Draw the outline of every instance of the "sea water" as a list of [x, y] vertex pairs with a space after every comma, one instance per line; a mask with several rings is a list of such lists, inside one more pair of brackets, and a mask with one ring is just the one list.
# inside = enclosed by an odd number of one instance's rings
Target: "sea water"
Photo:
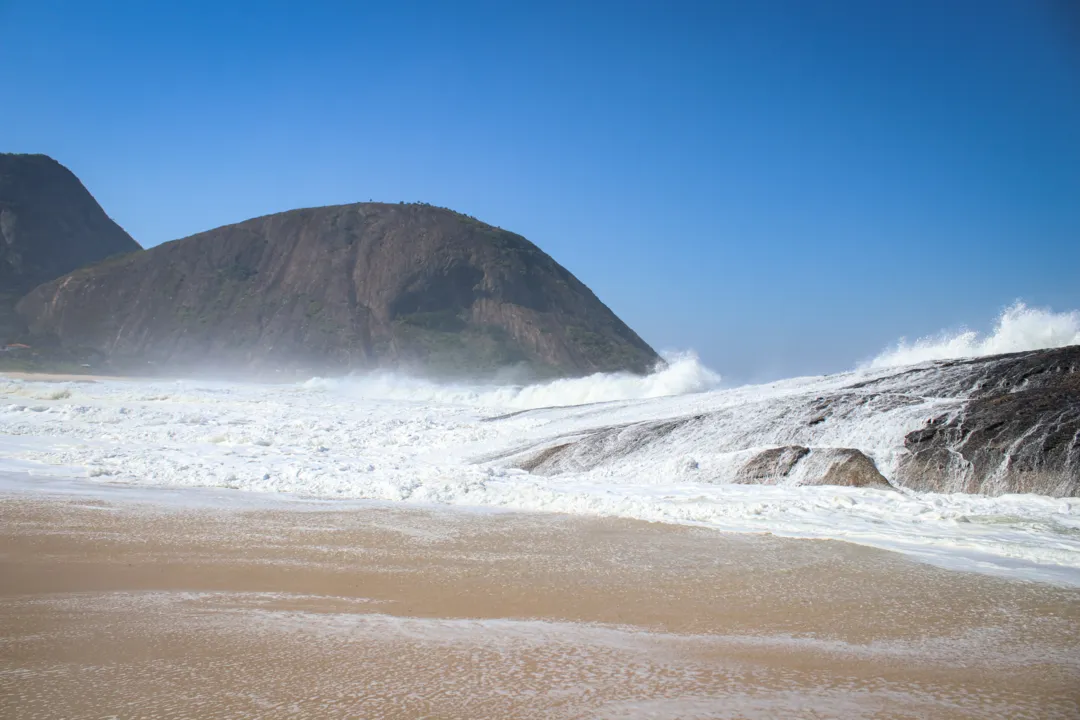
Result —
[[[758, 450], [787, 444], [860, 448], [889, 479], [903, 450], [904, 436], [931, 416], [958, 411], [962, 399], [925, 397], [896, 407], [862, 404], [841, 420], [811, 427], [791, 416], [793, 406], [868, 381], [903, 391], [904, 378], [895, 371], [895, 362], [1080, 342], [1080, 318], [1071, 313], [1032, 318], [1033, 310], [1017, 306], [1006, 311], [991, 337], [945, 338], [899, 346], [852, 372], [733, 388], [722, 388], [720, 378], [690, 354], [678, 355], [648, 377], [614, 374], [528, 385], [449, 384], [386, 372], [289, 384], [230, 383], [195, 380], [108, 380], [91, 383], [62, 383], [0, 379], [0, 470], [31, 478], [23, 489], [32, 490], [37, 478], [78, 478], [82, 483], [147, 488], [212, 488], [277, 494], [286, 497], [360, 500], [613, 516], [803, 538], [829, 538], [898, 551], [923, 560], [952, 567], [1080, 585], [1080, 500], [1029, 495], [983, 496], [821, 486], [731, 484], [735, 471]], [[703, 420], [650, 442], [602, 447], [594, 463], [541, 475], [515, 468], [515, 457], [615, 426], [701, 416]]]

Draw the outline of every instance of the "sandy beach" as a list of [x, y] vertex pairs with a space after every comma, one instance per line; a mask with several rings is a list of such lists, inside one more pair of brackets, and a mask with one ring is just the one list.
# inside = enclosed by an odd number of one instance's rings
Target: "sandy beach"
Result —
[[1080, 591], [939, 569], [893, 554], [834, 541], [793, 540], [632, 521], [555, 515], [312, 505], [185, 507], [112, 500], [14, 494], [0, 499], [0, 716], [7, 718], [119, 717], [478, 718], [606, 717], [717, 718], [1074, 718], [1080, 711]]

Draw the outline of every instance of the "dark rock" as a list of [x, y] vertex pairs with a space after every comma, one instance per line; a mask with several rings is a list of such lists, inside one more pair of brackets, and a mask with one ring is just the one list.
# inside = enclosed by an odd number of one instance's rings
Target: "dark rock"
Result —
[[[1058, 497], [1080, 497], [1080, 346], [940, 362], [882, 372], [824, 394], [790, 394], [739, 403], [695, 415], [601, 427], [546, 441], [535, 457], [524, 450], [507, 458], [518, 466], [546, 475], [585, 471], [641, 454], [642, 458], [691, 453], [700, 464], [694, 482], [802, 485], [820, 484], [986, 494], [1035, 493]], [[857, 424], [868, 445], [856, 448], [823, 448], [849, 423]], [[760, 447], [739, 467], [733, 470], [729, 455]], [[870, 457], [892, 457], [885, 477]], [[828, 422], [810, 423], [825, 416]], [[709, 462], [710, 454], [721, 462]]]
[[880, 473], [872, 460], [859, 450], [850, 448], [809, 448], [802, 446], [785, 446], [764, 450], [758, 453], [737, 472], [734, 482], [742, 484], [823, 485], [891, 489], [891, 485]]
[[984, 363], [970, 384], [973, 395], [961, 412], [951, 419], [936, 417], [926, 426], [908, 434], [905, 439], [906, 454], [897, 471], [897, 482], [916, 490], [994, 494], [1009, 493], [1033, 493], [1056, 496], [1080, 496], [1080, 345], [1058, 349], [1004, 356], [991, 363]]
[[878, 470], [874, 462], [860, 450], [849, 448], [814, 448], [804, 462], [808, 467], [801, 468], [803, 477], [799, 485], [821, 485], [886, 489], [892, 489], [890, 483]]
[[519, 461], [516, 465], [517, 468], [533, 473], [540, 474], [557, 459], [559, 458], [570, 445], [569, 443], [564, 443], [545, 448]]
[[74, 174], [46, 155], [0, 154], [0, 345], [25, 331], [13, 310], [19, 298], [33, 288], [79, 268], [118, 254], [139, 251], [140, 247], [128, 234], [109, 218]]
[[797, 463], [810, 453], [810, 449], [802, 446], [786, 446], [764, 450], [757, 454], [740, 469], [733, 482], [745, 484], [775, 484], [787, 478]]
[[613, 458], [622, 458], [649, 447], [678, 431], [685, 430], [701, 422], [702, 416], [695, 415], [668, 421], [636, 423], [590, 430], [587, 434], [561, 438], [553, 445], [549, 445], [538, 451], [515, 452], [509, 464], [513, 467], [526, 470], [537, 475], [555, 475], [560, 473], [587, 471]]
[[525, 238], [449, 210], [416, 204], [362, 203], [279, 213], [212, 230], [72, 274], [33, 290], [19, 305], [19, 312], [35, 332], [54, 335], [65, 345], [95, 348], [119, 368], [155, 366], [163, 371], [298, 368], [321, 372], [406, 364], [444, 374], [468, 374], [521, 363], [549, 375], [625, 370], [647, 373], [659, 356], [575, 277]]

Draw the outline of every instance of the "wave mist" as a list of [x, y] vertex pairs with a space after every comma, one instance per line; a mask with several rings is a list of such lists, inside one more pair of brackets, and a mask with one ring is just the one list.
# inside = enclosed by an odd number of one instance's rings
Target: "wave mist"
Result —
[[884, 351], [863, 366], [870, 368], [884, 368], [915, 364], [929, 361], [978, 357], [1007, 353], [1054, 348], [1080, 344], [1080, 311], [1062, 312], [1058, 313], [1046, 308], [1032, 308], [1020, 301], [1001, 312], [991, 333], [984, 336], [967, 329], [952, 333], [944, 332], [910, 342], [903, 338], [893, 347]]
[[339, 379], [315, 378], [304, 383], [304, 388], [339, 392], [358, 399], [406, 401], [421, 403], [457, 404], [485, 407], [523, 409], [654, 398], [706, 391], [717, 388], [721, 380], [720, 375], [704, 366], [693, 352], [665, 354], [667, 362], [645, 376], [623, 373], [599, 373], [584, 377], [560, 379], [540, 383], [516, 385], [445, 383], [391, 371], [381, 371]]

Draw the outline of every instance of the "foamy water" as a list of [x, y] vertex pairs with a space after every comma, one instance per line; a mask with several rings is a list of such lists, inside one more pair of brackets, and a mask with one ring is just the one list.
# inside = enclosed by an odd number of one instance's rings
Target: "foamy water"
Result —
[[895, 367], [937, 360], [977, 357], [1030, 350], [1054, 348], [1080, 344], [1080, 311], [1058, 312], [1041, 308], [1031, 308], [1022, 302], [1018, 302], [1001, 312], [990, 335], [983, 336], [967, 329], [952, 333], [944, 331], [934, 336], [919, 339], [911, 343], [903, 339], [894, 347], [883, 352], [868, 363], [871, 368]]
[[314, 378], [303, 384], [306, 389], [330, 391], [358, 400], [397, 400], [418, 403], [457, 404], [486, 408], [524, 409], [588, 404], [621, 400], [646, 399], [701, 392], [720, 386], [720, 376], [702, 364], [694, 353], [671, 353], [653, 373], [643, 376], [626, 373], [600, 373], [580, 378], [559, 379], [537, 384], [520, 385], [449, 384], [391, 372], [377, 372], [338, 379]]
[[[895, 363], [1080, 343], [1080, 315], [1015, 306], [1003, 313], [994, 332], [984, 339], [970, 333], [897, 347], [857, 371], [736, 388], [719, 388], [720, 378], [691, 354], [675, 355], [648, 377], [612, 374], [529, 385], [448, 385], [390, 373], [280, 385], [179, 381], [109, 381], [91, 384], [0, 381], [0, 471], [145, 488], [222, 488], [318, 498], [389, 501], [614, 516], [810, 538], [833, 538], [900, 551], [938, 564], [1080, 584], [1080, 500], [1017, 495], [993, 497], [826, 487], [730, 485], [736, 470], [760, 449], [785, 445], [858, 448], [890, 479], [904, 450], [904, 436], [932, 418], [960, 412], [962, 400], [911, 392], [910, 376], [893, 377]], [[518, 459], [606, 428], [692, 417], [696, 420], [642, 442], [636, 430], [610, 433], [587, 463], [572, 459], [553, 472], [540, 476], [513, 468]], [[807, 403], [838, 391], [855, 398], [839, 421], [806, 422]], [[902, 396], [903, 402], [877, 402], [878, 396]]]
[[[903, 435], [924, 423], [928, 413], [951, 412], [959, 401], [931, 399], [882, 411], [867, 403], [841, 422], [808, 426], [791, 409], [807, 399], [893, 372], [872, 370], [739, 388], [705, 390], [716, 378], [688, 356], [647, 378], [606, 376], [527, 387], [446, 387], [390, 376], [287, 386], [226, 383], [111, 381], [91, 384], [0, 381], [0, 470], [133, 487], [222, 488], [334, 499], [352, 499], [604, 515], [809, 538], [833, 538], [900, 551], [938, 564], [1080, 584], [1080, 500], [1025, 496], [986, 497], [844, 488], [734, 485], [723, 482], [757, 448], [789, 443], [864, 449], [888, 477], [903, 446]], [[705, 419], [658, 441], [613, 454], [594, 467], [541, 476], [514, 469], [506, 458], [614, 424], [706, 415]], [[654, 395], [680, 389], [703, 391], [660, 397]], [[550, 407], [573, 401], [599, 404]]]

